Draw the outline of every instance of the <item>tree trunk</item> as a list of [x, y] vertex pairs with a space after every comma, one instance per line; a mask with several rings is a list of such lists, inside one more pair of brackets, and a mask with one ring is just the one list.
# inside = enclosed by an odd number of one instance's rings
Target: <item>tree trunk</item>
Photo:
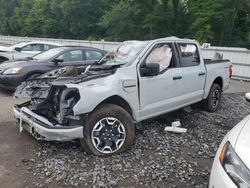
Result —
[[178, 10], [179, 0], [173, 0], [173, 5], [175, 17], [179, 16], [178, 15]]

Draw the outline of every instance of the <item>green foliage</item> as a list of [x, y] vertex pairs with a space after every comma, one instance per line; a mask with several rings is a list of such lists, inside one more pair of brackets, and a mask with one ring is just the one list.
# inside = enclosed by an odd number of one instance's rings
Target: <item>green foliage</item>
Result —
[[141, 30], [138, 26], [138, 17], [140, 16], [140, 12], [141, 12], [138, 6], [132, 1], [120, 1], [112, 6], [110, 11], [107, 11], [103, 16], [100, 21], [100, 26], [102, 26], [106, 31], [106, 35], [107, 35], [106, 39], [111, 40], [116, 40], [120, 41], [128, 39], [134, 39], [138, 37], [140, 38], [140, 32], [137, 31], [138, 29]]
[[194, 38], [202, 42], [209, 42], [213, 45], [236, 46], [240, 46], [250, 48], [250, 0], [83, 0], [4, 0], [0, 0], [0, 33], [6, 35], [45, 37], [98, 40], [102, 39], [116, 41], [130, 40], [134, 39], [143, 40], [147, 40], [174, 35], [179, 37]]
[[[249, 47], [250, 41], [247, 36], [250, 31], [249, 18], [250, 6], [248, 0], [201, 0], [197, 1], [191, 0], [187, 2], [192, 20], [191, 29], [194, 34], [195, 38], [202, 42], [210, 42], [215, 45], [219, 45], [232, 46], [237, 44], [240, 40], [242, 44], [238, 46], [244, 46]], [[244, 43], [246, 45], [241, 45]]]

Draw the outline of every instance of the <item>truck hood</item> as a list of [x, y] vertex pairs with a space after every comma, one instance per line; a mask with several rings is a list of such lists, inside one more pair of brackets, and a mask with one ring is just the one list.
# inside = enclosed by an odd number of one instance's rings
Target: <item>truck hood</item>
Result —
[[248, 120], [242, 129], [239, 135], [235, 145], [235, 150], [238, 155], [248, 168], [249, 170], [250, 168], [250, 135], [250, 120]]
[[89, 81], [102, 78], [114, 74], [115, 70], [111, 69], [112, 70], [94, 71], [90, 71], [77, 76], [59, 77], [42, 77], [27, 81], [22, 83], [21, 85], [17, 87], [15, 92], [14, 95], [15, 98], [29, 98], [34, 99], [36, 98], [43, 99], [47, 98], [50, 91], [53, 86], [53, 88], [58, 87], [67, 87], [67, 85], [76, 84], [78, 84]]

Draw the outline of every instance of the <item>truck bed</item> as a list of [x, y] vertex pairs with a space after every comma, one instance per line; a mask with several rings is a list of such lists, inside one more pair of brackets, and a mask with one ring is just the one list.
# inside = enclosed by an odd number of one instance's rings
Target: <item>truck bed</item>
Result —
[[227, 59], [219, 60], [206, 59], [202, 59], [204, 60], [204, 64], [211, 64], [222, 63], [229, 62], [231, 61]]

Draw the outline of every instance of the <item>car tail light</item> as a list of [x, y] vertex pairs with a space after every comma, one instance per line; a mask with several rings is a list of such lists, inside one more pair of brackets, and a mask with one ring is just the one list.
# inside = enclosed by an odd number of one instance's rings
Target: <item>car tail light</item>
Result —
[[229, 72], [230, 74], [229, 76], [231, 79], [233, 71], [233, 66], [231, 64], [229, 67]]

